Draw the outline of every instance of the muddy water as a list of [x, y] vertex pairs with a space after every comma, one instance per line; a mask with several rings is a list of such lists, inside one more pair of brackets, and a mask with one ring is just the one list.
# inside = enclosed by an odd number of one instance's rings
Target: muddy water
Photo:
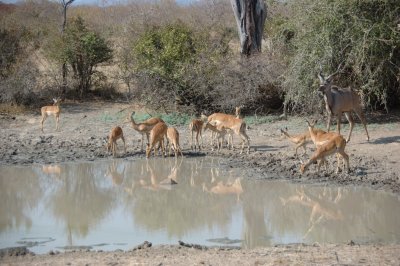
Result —
[[400, 239], [400, 199], [395, 195], [359, 187], [322, 187], [293, 184], [286, 182], [248, 180], [245, 172], [228, 170], [220, 160], [211, 158], [175, 159], [152, 158], [148, 160], [138, 160], [132, 161], [120, 160], [52, 165], [37, 165], [26, 167], [1, 166], [0, 172], [0, 247], [28, 246], [35, 253], [44, 253], [50, 250], [65, 250], [77, 248], [100, 250], [131, 249], [147, 240], [155, 244], [177, 244], [178, 240], [196, 244], [241, 246], [247, 248], [277, 244], [298, 243], [332, 243], [363, 242], [398, 243]]

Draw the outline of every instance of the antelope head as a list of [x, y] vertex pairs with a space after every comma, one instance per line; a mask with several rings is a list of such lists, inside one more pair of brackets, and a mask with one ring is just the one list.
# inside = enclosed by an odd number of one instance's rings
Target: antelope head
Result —
[[318, 91], [324, 93], [331, 88], [332, 84], [333, 77], [338, 74], [341, 70], [342, 63], [340, 63], [336, 71], [328, 76], [329, 77], [325, 78], [322, 72], [322, 67], [320, 63], [320, 70], [318, 74], [318, 77], [320, 81], [320, 85], [318, 89]]
[[57, 97], [59, 98], [53, 98], [53, 103], [54, 107], [55, 105], [59, 105], [60, 101], [61, 103], [61, 98]]

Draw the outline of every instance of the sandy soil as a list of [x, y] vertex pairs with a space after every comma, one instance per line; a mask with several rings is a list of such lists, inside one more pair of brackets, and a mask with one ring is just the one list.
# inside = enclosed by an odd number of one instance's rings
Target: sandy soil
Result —
[[[250, 125], [248, 131], [251, 141], [251, 154], [239, 154], [237, 149], [232, 151], [224, 149], [219, 155], [208, 147], [201, 152], [209, 156], [222, 156], [230, 166], [249, 169], [249, 178], [282, 179], [305, 183], [323, 183], [330, 186], [343, 185], [361, 185], [394, 193], [400, 196], [400, 115], [376, 115], [368, 114], [370, 141], [365, 141], [365, 134], [360, 124], [356, 124], [351, 140], [347, 145], [346, 150], [350, 157], [351, 174], [335, 173], [334, 155], [330, 160], [330, 168], [317, 174], [315, 164], [303, 175], [299, 174], [300, 160], [294, 156], [294, 145], [280, 136], [280, 128], [287, 127], [290, 133], [302, 133], [307, 129], [303, 117], [291, 117], [287, 119], [258, 125]], [[134, 249], [127, 252], [91, 252], [81, 251], [41, 255], [35, 255], [23, 250], [11, 250], [0, 252], [0, 264], [13, 265], [68, 265], [72, 264], [85, 265], [93, 264], [114, 265], [182, 265], [193, 264], [224, 265], [241, 264], [245, 265], [294, 264], [345, 264], [400, 265], [400, 245], [382, 245], [349, 243], [348, 245], [318, 245], [308, 246], [300, 244], [280, 246], [250, 250], [215, 248], [197, 248], [181, 246], [160, 246]], [[127, 140], [127, 152], [123, 157], [145, 156], [140, 150], [140, 135], [132, 129], [128, 123], [124, 123], [126, 116], [132, 109], [129, 105], [104, 103], [65, 103], [62, 107], [60, 131], [55, 131], [55, 122], [53, 117], [48, 117], [43, 134], [40, 129], [40, 113], [13, 116], [0, 114], [0, 165], [11, 164], [46, 164], [82, 160], [93, 160], [111, 157], [106, 151], [104, 145], [110, 129], [116, 125], [122, 126]], [[177, 127], [181, 135], [181, 143], [185, 156], [194, 156], [195, 152], [190, 151], [190, 134], [187, 126]], [[309, 158], [313, 151], [310, 144], [306, 155], [301, 155], [302, 160]], [[345, 125], [342, 133], [347, 134], [349, 126]], [[239, 140], [237, 136], [234, 141], [237, 147]], [[208, 142], [208, 133], [203, 139]]]

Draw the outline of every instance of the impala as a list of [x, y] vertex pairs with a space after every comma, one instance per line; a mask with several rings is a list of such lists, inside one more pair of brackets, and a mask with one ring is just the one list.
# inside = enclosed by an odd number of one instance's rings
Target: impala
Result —
[[160, 118], [151, 118], [141, 123], [136, 123], [133, 118], [135, 112], [132, 112], [130, 116], [130, 121], [133, 129], [134, 129], [142, 135], [141, 147], [141, 151], [143, 151], [144, 136], [146, 135], [147, 139], [147, 143], [149, 143], [149, 136], [150, 132], [155, 125], [160, 122], [165, 122]]
[[116, 127], [114, 127], [109, 135], [107, 146], [106, 145], [107, 151], [111, 151], [114, 157], [115, 157], [117, 150], [117, 145], [116, 141], [119, 139], [121, 139], [123, 141], [124, 145], [124, 151], [126, 154], [126, 149], [125, 140], [123, 134], [122, 128], [118, 126]]
[[324, 134], [320, 134], [314, 130], [315, 120], [312, 124], [307, 120], [306, 120], [309, 130], [311, 138], [316, 145], [317, 149], [310, 159], [306, 163], [301, 165], [300, 171], [302, 173], [314, 162], [319, 160], [318, 167], [318, 173], [321, 165], [326, 162], [325, 157], [336, 153], [337, 157], [337, 166], [336, 173], [340, 172], [339, 171], [340, 163], [340, 156], [343, 158], [347, 172], [349, 172], [349, 156], [345, 152], [346, 141], [341, 135], [336, 133], [328, 132]]
[[[201, 146], [202, 145], [203, 141], [202, 135], [202, 131], [204, 123], [204, 121], [200, 119], [193, 119], [189, 125], [189, 129], [191, 132], [191, 148], [193, 151], [193, 141], [194, 133], [196, 133], [196, 142], [194, 146], [194, 149], [195, 151], [197, 146], [199, 150], [201, 150]], [[201, 143], [201, 145], [200, 146], [199, 141], [199, 136], [200, 134]]]
[[208, 117], [208, 122], [216, 126], [222, 126], [226, 129], [228, 129], [232, 130], [235, 134], [239, 135], [242, 140], [242, 148], [240, 153], [242, 153], [243, 152], [245, 143], [247, 143], [247, 153], [249, 153], [250, 149], [249, 137], [246, 133], [246, 124], [243, 119], [236, 118], [235, 116], [227, 114], [219, 113], [214, 113]]
[[167, 133], [167, 125], [163, 122], [159, 122], [151, 129], [150, 134], [150, 139], [146, 149], [146, 158], [150, 157], [151, 150], [154, 149], [154, 155], [155, 157], [156, 149], [156, 145], [159, 144], [159, 148], [160, 146], [162, 151], [162, 155], [164, 158], [165, 148], [164, 143], [164, 139]]
[[298, 150], [301, 146], [303, 148], [304, 152], [303, 154], [306, 154], [306, 146], [309, 142], [310, 144], [311, 139], [309, 131], [306, 132], [302, 134], [296, 135], [290, 135], [288, 132], [287, 128], [283, 129], [280, 129], [281, 133], [281, 137], [282, 136], [286, 138], [296, 145], [295, 151], [295, 155], [297, 158], [298, 154]]
[[169, 156], [171, 153], [171, 148], [173, 147], [175, 155], [176, 158], [179, 154], [182, 156], [183, 156], [179, 143], [179, 133], [176, 128], [172, 127], [169, 127], [168, 126], [166, 136], [167, 134], [167, 138], [170, 144], [169, 147]]
[[328, 113], [327, 131], [329, 132], [331, 123], [332, 116], [336, 114], [337, 120], [337, 131], [340, 135], [340, 122], [343, 112], [350, 124], [350, 130], [346, 141], [349, 143], [354, 124], [352, 116], [350, 111], [354, 111], [360, 119], [364, 127], [367, 137], [367, 141], [369, 141], [369, 136], [364, 115], [362, 109], [361, 100], [359, 94], [351, 88], [343, 88], [333, 85], [332, 84], [332, 79], [339, 71], [340, 65], [338, 69], [335, 73], [329, 75], [326, 79], [323, 75], [321, 70], [318, 75], [320, 82], [320, 86], [318, 90], [323, 93], [326, 109]]
[[[215, 126], [208, 122], [204, 124], [204, 130], [210, 129], [209, 130], [213, 132], [214, 132], [217, 138], [217, 151], [219, 152], [223, 144], [224, 139], [226, 134], [228, 133], [226, 128], [223, 126]], [[212, 144], [212, 150], [214, 150], [214, 146]], [[228, 149], [229, 147], [229, 138], [228, 140]], [[231, 142], [230, 144], [233, 146]]]
[[53, 98], [53, 102], [54, 102], [52, 106], [43, 106], [41, 109], [41, 117], [42, 115], [41, 124], [41, 131], [44, 132], [43, 130], [43, 126], [44, 122], [49, 115], [54, 115], [56, 120], [56, 130], [59, 130], [59, 117], [61, 112], [60, 105], [61, 99], [59, 98]]

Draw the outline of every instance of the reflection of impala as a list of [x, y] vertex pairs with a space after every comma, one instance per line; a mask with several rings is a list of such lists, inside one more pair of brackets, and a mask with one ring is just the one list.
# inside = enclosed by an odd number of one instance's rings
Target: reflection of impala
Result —
[[114, 185], [121, 185], [124, 179], [125, 175], [125, 165], [120, 173], [118, 170], [116, 161], [113, 161], [111, 165], [109, 165], [108, 170], [106, 176], [112, 177], [111, 178]]
[[232, 183], [226, 182], [224, 185], [224, 181], [220, 181], [215, 185], [208, 189], [205, 183], [203, 183], [203, 191], [204, 191], [216, 194], [223, 195], [236, 194], [238, 202], [240, 200], [240, 196], [243, 192], [243, 189], [241, 183], [240, 178], [236, 178], [234, 182]]
[[311, 212], [309, 220], [309, 228], [304, 236], [305, 237], [312, 231], [314, 227], [324, 219], [329, 220], [343, 220], [344, 218], [342, 213], [337, 204], [341, 197], [341, 192], [339, 187], [337, 197], [333, 201], [324, 198], [324, 195], [320, 195], [320, 197], [316, 197], [311, 194], [306, 192], [302, 188], [300, 191], [296, 189], [296, 194], [286, 199], [281, 198], [282, 204], [284, 207], [288, 203], [297, 203], [306, 207], [311, 208]]
[[60, 175], [61, 173], [61, 169], [59, 165], [42, 165], [42, 172], [49, 175]]

